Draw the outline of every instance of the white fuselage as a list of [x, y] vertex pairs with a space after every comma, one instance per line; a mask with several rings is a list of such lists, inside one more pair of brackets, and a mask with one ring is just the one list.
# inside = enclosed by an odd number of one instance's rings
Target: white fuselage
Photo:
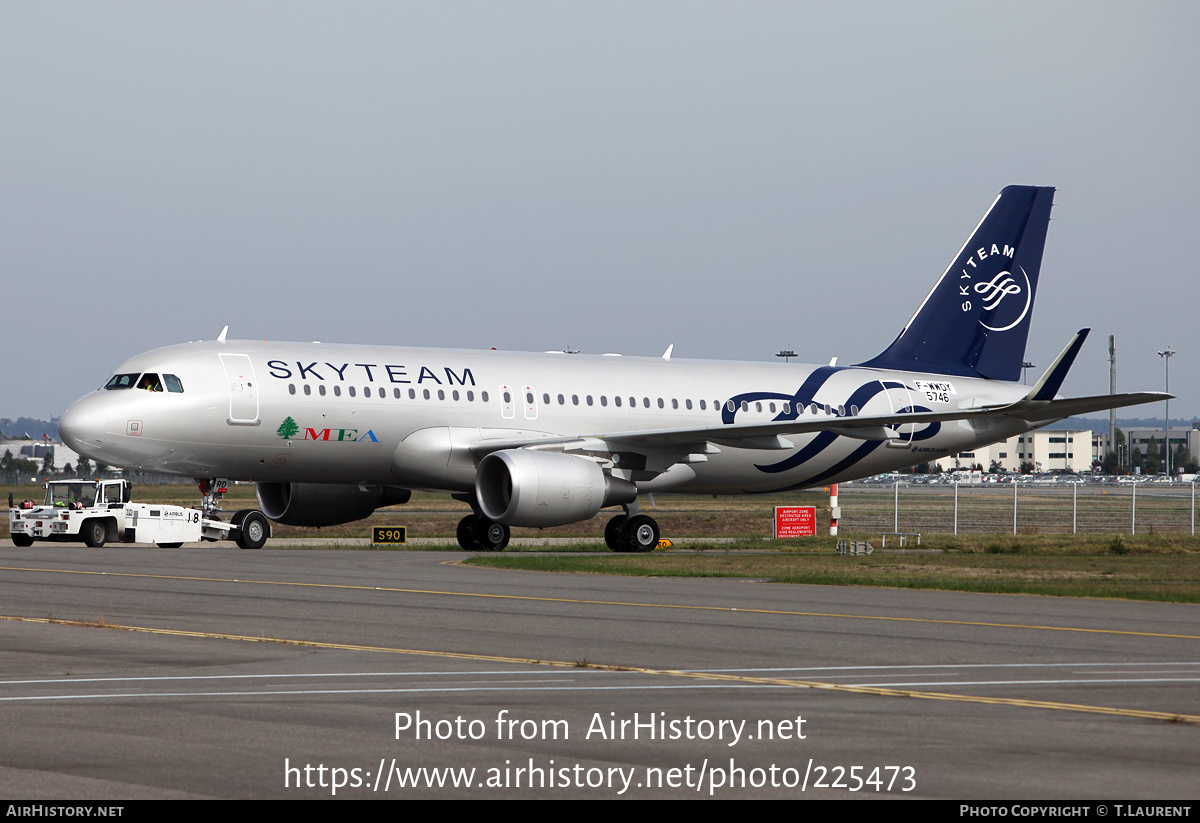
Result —
[[[461, 492], [472, 490], [477, 459], [470, 447], [482, 441], [594, 436], [824, 417], [893, 414], [908, 410], [938, 412], [1014, 402], [1026, 394], [1022, 386], [1007, 382], [857, 367], [822, 367], [787, 364], [318, 344], [230, 341], [175, 345], [137, 356], [121, 366], [117, 373], [173, 375], [183, 390], [101, 389], [82, 398], [65, 415], [59, 429], [76, 451], [109, 465], [196, 477], [278, 482], [383, 484]], [[848, 480], [919, 463], [1005, 438], [1034, 427], [1022, 420], [1002, 416], [893, 427], [899, 436], [887, 442], [820, 433], [787, 435], [791, 448], [742, 448], [725, 444], [664, 482], [639, 484], [639, 492], [669, 488], [688, 493], [761, 493]]]

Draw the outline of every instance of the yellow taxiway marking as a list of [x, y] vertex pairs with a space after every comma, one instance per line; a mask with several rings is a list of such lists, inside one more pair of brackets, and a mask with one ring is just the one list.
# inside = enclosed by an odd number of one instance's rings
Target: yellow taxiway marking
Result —
[[1088, 713], [1180, 723], [1200, 724], [1200, 716], [1175, 713], [1048, 701], [965, 695], [926, 691], [837, 684], [818, 681], [760, 677], [742, 675], [584, 663], [441, 651], [239, 635], [223, 633], [165, 629], [92, 622], [0, 615], [0, 620], [136, 632], [179, 637], [279, 644], [322, 649], [376, 652], [500, 663], [622, 672], [744, 684], [824, 690], [879, 696], [900, 697]]
[[1066, 632], [1192, 640], [1200, 640], [1200, 635], [1094, 628], [890, 616], [761, 609], [740, 607], [598, 600], [418, 589], [380, 586], [320, 583], [238, 578], [225, 578], [84, 570], [9, 567], [0, 567], [0, 571], [9, 571], [172, 580], [195, 582], [249, 584], [350, 590], [535, 602], [628, 607], [632, 608], [669, 609], [715, 612], [735, 612], [782, 616], [879, 621]]

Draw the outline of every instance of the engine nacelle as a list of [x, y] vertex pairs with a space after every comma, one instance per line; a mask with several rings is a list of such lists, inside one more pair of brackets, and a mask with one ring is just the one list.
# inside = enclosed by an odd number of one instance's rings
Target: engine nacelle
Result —
[[363, 486], [348, 484], [326, 484], [257, 482], [256, 493], [260, 509], [271, 520], [289, 525], [318, 527], [336, 525], [366, 518], [379, 507], [406, 503], [411, 496], [411, 490], [390, 486]]
[[596, 462], [578, 456], [524, 449], [512, 449], [490, 453], [480, 462], [476, 478], [476, 494], [481, 509], [489, 519], [508, 525], [540, 527], [562, 525], [589, 519], [607, 506], [632, 502], [638, 494], [633, 483], [606, 475]]

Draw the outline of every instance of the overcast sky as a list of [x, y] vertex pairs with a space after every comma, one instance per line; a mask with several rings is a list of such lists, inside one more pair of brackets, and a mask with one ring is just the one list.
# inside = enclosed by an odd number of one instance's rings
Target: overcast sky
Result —
[[[1043, 369], [1081, 326], [1094, 330], [1063, 391], [1075, 395], [1108, 391], [1107, 336], [1117, 334], [1119, 390], [1163, 389], [1162, 350], [1171, 344], [1172, 416], [1200, 416], [1197, 254], [1200, 92], [1200, 4], [1188, 2], [818, 3], [784, 2], [278, 2], [7, 2], [0, 3], [0, 141], [0, 244], [8, 369], [0, 416], [56, 416], [135, 353], [171, 343], [214, 337], [228, 323], [231, 338], [658, 354], [674, 342], [674, 357], [770, 360], [785, 345], [809, 362], [867, 360], [891, 342], [1002, 187], [1014, 183], [1058, 186], [1027, 357]], [[1125, 413], [1161, 415], [1161, 404]]]

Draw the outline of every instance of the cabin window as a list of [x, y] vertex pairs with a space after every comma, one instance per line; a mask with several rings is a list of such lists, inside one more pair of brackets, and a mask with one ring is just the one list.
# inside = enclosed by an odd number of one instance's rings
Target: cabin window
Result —
[[469, 403], [474, 401], [474, 395], [473, 391], [468, 390], [466, 393], [466, 399]]
[[576, 406], [580, 405], [579, 404], [579, 399], [578, 395], [572, 395], [572, 404]]
[[614, 397], [614, 402], [617, 407], [620, 407], [622, 404], [622, 399], [619, 395]]
[[607, 400], [606, 396], [602, 395], [600, 397], [600, 404], [602, 407], [607, 406]]
[[510, 392], [506, 390], [503, 394], [503, 400], [505, 404], [511, 403], [511, 396]]
[[728, 400], [726, 404], [726, 410], [731, 412], [735, 410], [735, 404], [733, 400]]
[[686, 399], [685, 402], [685, 406], [687, 410], [692, 410], [693, 406], [691, 399]]
[[790, 401], [784, 401], [782, 404], [782, 413], [786, 414], [790, 413], [791, 406]]
[[444, 390], [438, 390], [437, 395], [438, 393], [438, 398], [439, 400], [443, 400], [445, 399], [445, 395]]
[[424, 389], [423, 392], [423, 398], [428, 401], [431, 397], [430, 392], [428, 389]]
[[775, 413], [776, 411], [776, 406], [773, 402], [769, 404], [769, 412], [771, 413]]
[[164, 374], [163, 376], [164, 382], [168, 392], [177, 393], [182, 393], [184, 390], [181, 382], [177, 376], [172, 374]]
[[701, 410], [706, 410], [706, 401], [704, 400], [700, 400], [699, 402], [699, 406]]
[[452, 393], [452, 398], [454, 401], [458, 401], [460, 397], [458, 390], [453, 390]]
[[755, 406], [757, 407], [755, 408], [756, 412], [762, 412], [762, 406], [761, 402], [756, 402]]
[[333, 388], [333, 392], [335, 396], [340, 396], [341, 394], [341, 390], [340, 386], [335, 385]]
[[318, 386], [318, 391], [321, 396], [325, 396], [326, 394], [326, 387], [322, 384]]
[[562, 394], [558, 394], [557, 396], [557, 400], [559, 405], [565, 405], [565, 399], [563, 395]]
[[749, 405], [747, 401], [742, 401], [740, 407], [742, 412], [748, 411], [748, 409]]
[[394, 388], [393, 391], [395, 400], [396, 399], [400, 399], [401, 397], [401, 392], [399, 388]]
[[678, 400], [673, 398], [671, 401], [672, 407], [674, 409], [678, 409], [679, 407]]
[[296, 391], [296, 388], [294, 384], [289, 384], [288, 388], [290, 396], [291, 395], [295, 395]]
[[350, 397], [354, 397], [356, 396], [356, 392], [355, 387], [352, 386], [348, 387], [348, 393]]
[[409, 399], [415, 399], [416, 397], [416, 393], [415, 389], [409, 388], [408, 393]]
[[586, 398], [586, 403], [589, 407], [593, 405], [593, 399], [591, 395], [587, 395]]
[[481, 396], [481, 401], [485, 403], [488, 402], [488, 393], [485, 391], [481, 391], [480, 398]]

